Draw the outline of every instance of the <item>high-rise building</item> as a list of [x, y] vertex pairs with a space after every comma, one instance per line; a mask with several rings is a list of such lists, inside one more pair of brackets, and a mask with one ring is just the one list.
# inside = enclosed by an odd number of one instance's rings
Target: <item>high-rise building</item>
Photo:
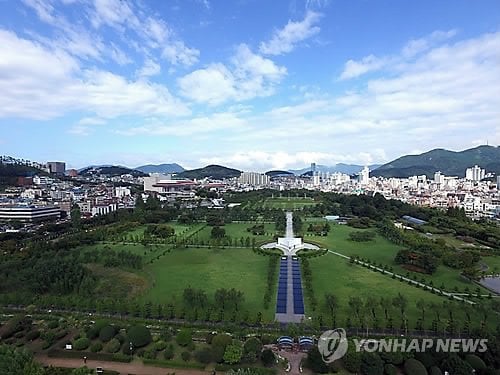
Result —
[[439, 171], [434, 174], [434, 183], [438, 184], [443, 185], [445, 181], [445, 176]]
[[65, 167], [65, 162], [47, 162], [46, 164], [48, 169], [50, 173], [58, 175], [64, 175], [65, 173], [66, 165]]
[[270, 177], [264, 174], [263, 174], [256, 172], [243, 172], [240, 176], [238, 180], [239, 183], [241, 184], [257, 186], [265, 185], [269, 184], [270, 180]]
[[316, 171], [316, 163], [311, 163], [311, 171], [313, 175], [314, 175], [314, 174]]
[[466, 169], [466, 180], [475, 181], [481, 181], [485, 176], [485, 170], [480, 167], [476, 165], [474, 167]]
[[367, 185], [369, 182], [369, 170], [368, 166], [365, 166], [361, 172], [359, 174], [359, 183], [362, 185]]
[[496, 181], [497, 189], [500, 190], [500, 175], [496, 177]]

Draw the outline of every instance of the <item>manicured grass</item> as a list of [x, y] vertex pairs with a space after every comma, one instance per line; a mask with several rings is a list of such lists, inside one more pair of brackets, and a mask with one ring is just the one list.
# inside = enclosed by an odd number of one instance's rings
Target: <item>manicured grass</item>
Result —
[[[274, 301], [267, 310], [263, 310], [263, 300], [266, 287], [268, 257], [256, 254], [251, 249], [190, 249], [175, 249], [159, 260], [147, 266], [145, 270], [152, 275], [154, 284], [144, 295], [142, 299], [166, 304], [174, 301], [181, 302], [184, 289], [190, 286], [196, 288], [204, 290], [212, 301], [215, 290], [222, 288], [234, 288], [244, 293], [245, 300], [243, 307], [249, 310], [252, 317], [256, 316], [258, 312], [262, 312], [264, 320], [271, 322], [274, 318]], [[275, 301], [275, 295], [271, 300]]]
[[[265, 223], [264, 226], [266, 235], [254, 235], [250, 232], [246, 230], [256, 224], [234, 223], [230, 223], [223, 226], [226, 232], [226, 235], [234, 239], [239, 239], [243, 237], [245, 240], [248, 236], [251, 241], [254, 237], [257, 242], [268, 240], [271, 241], [275, 233], [275, 224]], [[201, 231], [194, 235], [194, 239], [201, 242], [202, 241], [206, 243], [211, 238], [211, 234], [212, 226], [207, 226], [201, 230]]]
[[[326, 321], [330, 322], [328, 313], [324, 303], [324, 297], [326, 293], [334, 294], [338, 300], [337, 326], [344, 326], [348, 318], [354, 319], [352, 311], [348, 304], [350, 297], [360, 297], [365, 305], [370, 297], [376, 302], [374, 306], [376, 314], [383, 323], [385, 319], [384, 312], [380, 302], [380, 297], [392, 299], [388, 309], [393, 318], [394, 326], [398, 328], [401, 322], [399, 309], [392, 305], [392, 300], [399, 293], [405, 296], [408, 302], [407, 309], [407, 316], [409, 320], [409, 327], [413, 329], [420, 315], [420, 311], [416, 306], [417, 301], [422, 299], [428, 304], [433, 303], [442, 310], [441, 317], [447, 311], [441, 307], [444, 302], [450, 302], [447, 298], [436, 295], [424, 290], [393, 279], [389, 276], [370, 270], [358, 265], [349, 264], [349, 261], [332, 254], [328, 254], [323, 256], [310, 259], [310, 266], [312, 271], [314, 292], [318, 301], [318, 308], [316, 312], [312, 312], [307, 298], [305, 299], [306, 305], [306, 314], [316, 316], [322, 315]], [[455, 308], [454, 316], [458, 319], [463, 319], [463, 308]], [[426, 326], [430, 324], [434, 315], [429, 311]], [[372, 309], [371, 304], [364, 309]]]
[[492, 272], [500, 273], [500, 256], [490, 256], [486, 257], [483, 257], [482, 260], [489, 268], [486, 272], [489, 273], [494, 273]]
[[[410, 272], [394, 262], [395, 254], [403, 247], [394, 244], [377, 234], [374, 240], [366, 242], [357, 242], [349, 240], [349, 233], [361, 230], [346, 225], [330, 224], [331, 229], [327, 237], [315, 236], [306, 236], [304, 240], [310, 239], [322, 243], [330, 250], [349, 256], [359, 256], [377, 264], [387, 265], [393, 267], [394, 272], [404, 275], [409, 273], [411, 278], [416, 277], [419, 282], [423, 277], [428, 284], [432, 280], [434, 286], [437, 287], [445, 286], [445, 290], [452, 292], [456, 287], [462, 293], [467, 286], [473, 292], [478, 286], [459, 276], [461, 272], [443, 265], [439, 265], [437, 270], [434, 274], [430, 275], [414, 272]], [[376, 229], [367, 229], [374, 231]], [[484, 288], [483, 292], [487, 293]]]
[[315, 205], [316, 203], [313, 198], [305, 197], [289, 197], [283, 196], [285, 197], [280, 197], [268, 198], [262, 202], [262, 207], [267, 208], [290, 209], [299, 209], [305, 206]]
[[[176, 222], [169, 222], [168, 225], [174, 228], [176, 236], [184, 235], [188, 235], [193, 232], [200, 228], [204, 224], [194, 224], [188, 225], [180, 224]], [[127, 239], [134, 239], [137, 235], [140, 239], [144, 236], [144, 232], [147, 226], [148, 225], [142, 225], [137, 227], [127, 233]]]

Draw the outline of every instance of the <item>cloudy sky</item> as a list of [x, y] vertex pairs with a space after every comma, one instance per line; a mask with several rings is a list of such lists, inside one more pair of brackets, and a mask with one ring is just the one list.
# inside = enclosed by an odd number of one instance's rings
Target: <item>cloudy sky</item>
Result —
[[500, 2], [496, 0], [343, 1], [327, 0], [167, 0], [163, 1], [129, 0], [0, 0], [0, 153], [39, 161], [64, 160], [71, 167], [115, 163], [134, 167], [146, 163], [177, 162], [186, 167], [197, 167], [216, 162], [245, 170], [302, 167], [314, 161], [320, 164], [385, 162], [402, 155], [439, 147], [458, 150], [484, 144], [500, 145]]

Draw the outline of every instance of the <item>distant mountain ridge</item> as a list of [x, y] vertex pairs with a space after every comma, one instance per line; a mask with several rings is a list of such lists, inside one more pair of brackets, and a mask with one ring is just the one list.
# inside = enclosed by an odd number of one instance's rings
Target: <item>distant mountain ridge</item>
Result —
[[210, 178], [214, 179], [219, 180], [236, 177], [240, 176], [242, 172], [238, 170], [218, 165], [208, 165], [208, 166], [201, 168], [190, 170], [186, 170], [182, 172], [177, 174], [177, 177], [192, 179], [197, 179]]
[[[315, 170], [324, 173], [333, 173], [337, 172], [351, 175], [359, 173], [364, 167], [364, 165], [338, 163], [332, 166], [317, 165]], [[310, 167], [305, 168], [290, 170], [288, 171], [296, 175], [301, 175], [311, 171]], [[371, 171], [377, 169], [381, 164], [373, 164], [368, 166]]]
[[496, 146], [491, 146], [483, 145], [473, 148], [456, 152], [443, 149], [436, 149], [417, 155], [409, 155], [403, 156], [381, 166], [372, 172], [370, 176], [393, 177], [397, 177], [404, 178], [415, 175], [425, 175], [431, 179], [436, 171], [441, 171], [444, 175], [453, 176], [464, 177], [466, 169], [477, 165], [483, 168], [488, 172], [493, 172], [500, 176], [500, 148]]
[[166, 163], [162, 164], [149, 164], [137, 167], [135, 169], [140, 171], [144, 173], [179, 173], [185, 171], [183, 167], [176, 163]]

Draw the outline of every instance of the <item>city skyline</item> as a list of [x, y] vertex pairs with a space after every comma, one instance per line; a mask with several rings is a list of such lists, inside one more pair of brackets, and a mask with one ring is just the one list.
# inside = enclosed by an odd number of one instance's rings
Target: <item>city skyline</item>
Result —
[[500, 144], [500, 99], [500, 5], [493, 1], [471, 2], [462, 1], [409, 4], [386, 1], [374, 3], [359, 2], [344, 4], [331, 1], [299, 1], [268, 3], [249, 0], [227, 5], [217, 1], [178, 1], [162, 3], [122, 1], [48, 1], [0, 2], [0, 43], [5, 47], [0, 60], [0, 120], [2, 153], [38, 161], [65, 160], [71, 168], [97, 164], [117, 164], [131, 166], [176, 162], [189, 169], [215, 163], [255, 171], [304, 167], [313, 162], [330, 165], [341, 162], [356, 164], [382, 164], [403, 155], [423, 152], [436, 148], [460, 150], [487, 143]]

